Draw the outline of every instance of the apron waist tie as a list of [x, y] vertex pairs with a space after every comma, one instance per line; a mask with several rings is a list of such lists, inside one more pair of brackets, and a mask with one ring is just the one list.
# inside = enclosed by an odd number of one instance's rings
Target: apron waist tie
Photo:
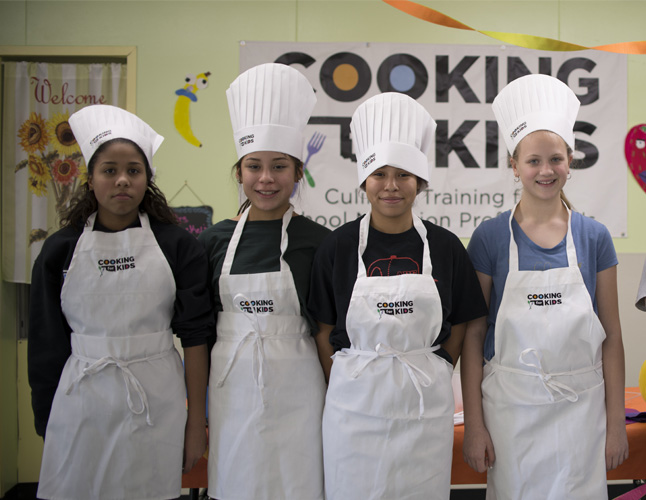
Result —
[[[123, 377], [127, 393], [127, 401], [130, 411], [134, 414], [139, 415], [146, 411], [146, 421], [148, 426], [154, 426], [150, 417], [150, 411], [146, 393], [142, 385], [130, 369], [129, 365], [140, 362], [153, 360], [163, 358], [172, 352], [173, 348], [166, 351], [150, 356], [129, 360], [128, 361], [117, 359], [111, 356], [105, 356], [97, 360], [74, 353], [72, 355], [82, 361], [90, 363], [90, 365], [83, 369], [80, 375], [73, 380], [66, 389], [65, 394], [69, 394], [72, 390], [74, 385], [81, 382], [87, 376], [94, 375], [109, 366], [115, 366], [120, 369]], [[131, 393], [133, 391], [136, 393], [139, 399], [141, 405], [140, 409], [135, 408]]]
[[[222, 387], [232, 367], [238, 353], [247, 339], [252, 338], [253, 349], [252, 366], [252, 374], [259, 389], [261, 400], [264, 407], [267, 403], [264, 394], [264, 379], [263, 375], [264, 355], [263, 330], [261, 327], [256, 309], [252, 307], [253, 315], [247, 315], [241, 307], [241, 314], [251, 322], [251, 330], [240, 338], [235, 349], [229, 358], [215, 386]], [[251, 302], [244, 294], [238, 293], [233, 298], [234, 308], [241, 300], [244, 302]]]
[[398, 351], [387, 345], [380, 343], [375, 346], [374, 351], [360, 350], [359, 349], [347, 348], [342, 349], [343, 353], [365, 356], [368, 358], [350, 375], [356, 379], [370, 363], [381, 357], [390, 357], [395, 358], [401, 362], [405, 368], [419, 396], [419, 407], [420, 413], [418, 419], [421, 419], [424, 414], [425, 408], [422, 387], [429, 387], [433, 381], [431, 377], [407, 358], [411, 355], [430, 354], [440, 349], [440, 345], [409, 351]]
[[266, 406], [266, 403], [263, 392], [264, 386], [263, 367], [264, 363], [264, 349], [263, 336], [256, 331], [252, 330], [247, 333], [240, 338], [233, 352], [230, 356], [216, 384], [217, 387], [222, 387], [227, 377], [230, 372], [238, 353], [244, 345], [246, 340], [252, 338], [253, 349], [252, 368], [253, 376], [260, 390], [263, 406]]
[[[602, 367], [602, 362], [572, 371], [546, 373], [542, 367], [542, 356], [541, 352], [534, 348], [527, 348], [521, 352], [518, 359], [521, 364], [530, 368], [534, 368], [537, 371], [529, 371], [506, 366], [498, 363], [491, 363], [495, 369], [497, 369], [522, 375], [538, 377], [549, 396], [551, 402], [555, 402], [554, 393], [558, 393], [570, 402], [577, 402], [579, 397], [577, 392], [572, 388], [566, 384], [554, 380], [554, 377], [561, 376], [569, 376], [582, 374], [597, 370]], [[527, 362], [525, 359], [528, 354], [533, 354], [536, 359], [536, 363]]]
[[261, 391], [261, 397], [263, 401], [263, 405], [267, 405], [262, 392], [264, 388], [264, 383], [263, 368], [265, 356], [264, 345], [264, 340], [277, 340], [292, 339], [299, 340], [304, 337], [300, 334], [263, 335], [253, 330], [243, 335], [232, 335], [218, 334], [219, 339], [230, 338], [239, 339], [233, 352], [230, 356], [216, 384], [217, 387], [222, 387], [231, 370], [239, 352], [243, 347], [248, 339], [252, 339], [253, 350], [252, 367], [252, 373], [257, 385]]

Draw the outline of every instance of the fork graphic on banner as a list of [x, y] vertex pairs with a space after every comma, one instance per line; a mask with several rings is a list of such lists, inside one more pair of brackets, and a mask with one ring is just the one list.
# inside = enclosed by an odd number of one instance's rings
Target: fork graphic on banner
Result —
[[306, 178], [308, 183], [311, 187], [315, 187], [315, 182], [307, 168], [308, 163], [311, 157], [315, 154], [319, 152], [323, 145], [326, 138], [326, 136], [316, 131], [311, 138], [307, 145], [307, 155], [306, 159], [304, 163], [304, 174]]

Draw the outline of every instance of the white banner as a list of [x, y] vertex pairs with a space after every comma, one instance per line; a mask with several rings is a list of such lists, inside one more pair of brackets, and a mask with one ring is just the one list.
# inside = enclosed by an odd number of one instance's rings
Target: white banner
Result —
[[394, 91], [406, 93], [424, 105], [438, 124], [431, 179], [428, 189], [419, 195], [414, 209], [418, 215], [449, 229], [460, 237], [469, 237], [479, 223], [512, 207], [520, 196], [520, 185], [513, 182], [513, 175], [507, 164], [507, 153], [490, 106], [494, 98], [509, 81], [529, 73], [541, 73], [555, 76], [570, 86], [582, 103], [575, 129], [577, 166], [564, 190], [577, 210], [604, 223], [613, 237], [627, 237], [627, 176], [623, 150], [627, 118], [627, 56], [596, 51], [550, 52], [503, 46], [436, 45], [368, 43], [285, 43], [245, 42], [240, 47], [240, 72], [265, 62], [280, 62], [293, 65], [307, 77], [317, 93], [318, 102], [306, 130], [306, 188], [294, 201], [298, 210], [327, 227], [335, 228], [365, 212], [368, 201], [357, 185], [356, 161], [352, 149], [349, 126], [352, 114], [361, 102], [381, 92]]

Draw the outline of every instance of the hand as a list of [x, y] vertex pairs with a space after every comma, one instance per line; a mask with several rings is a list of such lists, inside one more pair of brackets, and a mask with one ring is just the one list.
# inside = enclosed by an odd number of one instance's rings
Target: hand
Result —
[[629, 457], [629, 450], [626, 432], [625, 425], [622, 421], [621, 425], [609, 426], [607, 430], [605, 455], [606, 461], [606, 468], [608, 471], [616, 468], [624, 462]]
[[489, 468], [493, 467], [495, 460], [495, 454], [493, 444], [490, 436], [485, 426], [465, 426], [465, 431], [463, 447], [463, 456], [466, 463], [476, 471], [480, 473], [484, 472]]
[[200, 458], [204, 455], [206, 448], [207, 442], [206, 427], [204, 422], [198, 422], [193, 424], [187, 422], [185, 430], [184, 455], [183, 460], [183, 473], [185, 474], [191, 471]]

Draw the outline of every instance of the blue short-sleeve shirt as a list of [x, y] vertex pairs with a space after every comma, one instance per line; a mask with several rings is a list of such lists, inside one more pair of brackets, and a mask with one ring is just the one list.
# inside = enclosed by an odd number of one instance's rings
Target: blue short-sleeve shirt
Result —
[[[496, 319], [503, 293], [509, 266], [509, 218], [512, 211], [508, 210], [495, 218], [485, 221], [476, 228], [468, 246], [468, 252], [474, 267], [477, 271], [492, 277], [492, 284], [488, 320], [488, 328], [484, 345], [484, 356], [488, 361], [494, 354], [495, 339], [494, 335]], [[573, 210], [571, 225], [578, 263], [587, 289], [591, 297], [595, 312], [598, 312], [595, 292], [597, 273], [618, 264], [612, 239], [606, 227], [602, 224]], [[567, 267], [566, 244], [565, 238], [553, 248], [542, 248], [529, 239], [516, 221], [512, 219], [512, 228], [519, 253], [519, 270], [544, 270], [562, 267]]]

